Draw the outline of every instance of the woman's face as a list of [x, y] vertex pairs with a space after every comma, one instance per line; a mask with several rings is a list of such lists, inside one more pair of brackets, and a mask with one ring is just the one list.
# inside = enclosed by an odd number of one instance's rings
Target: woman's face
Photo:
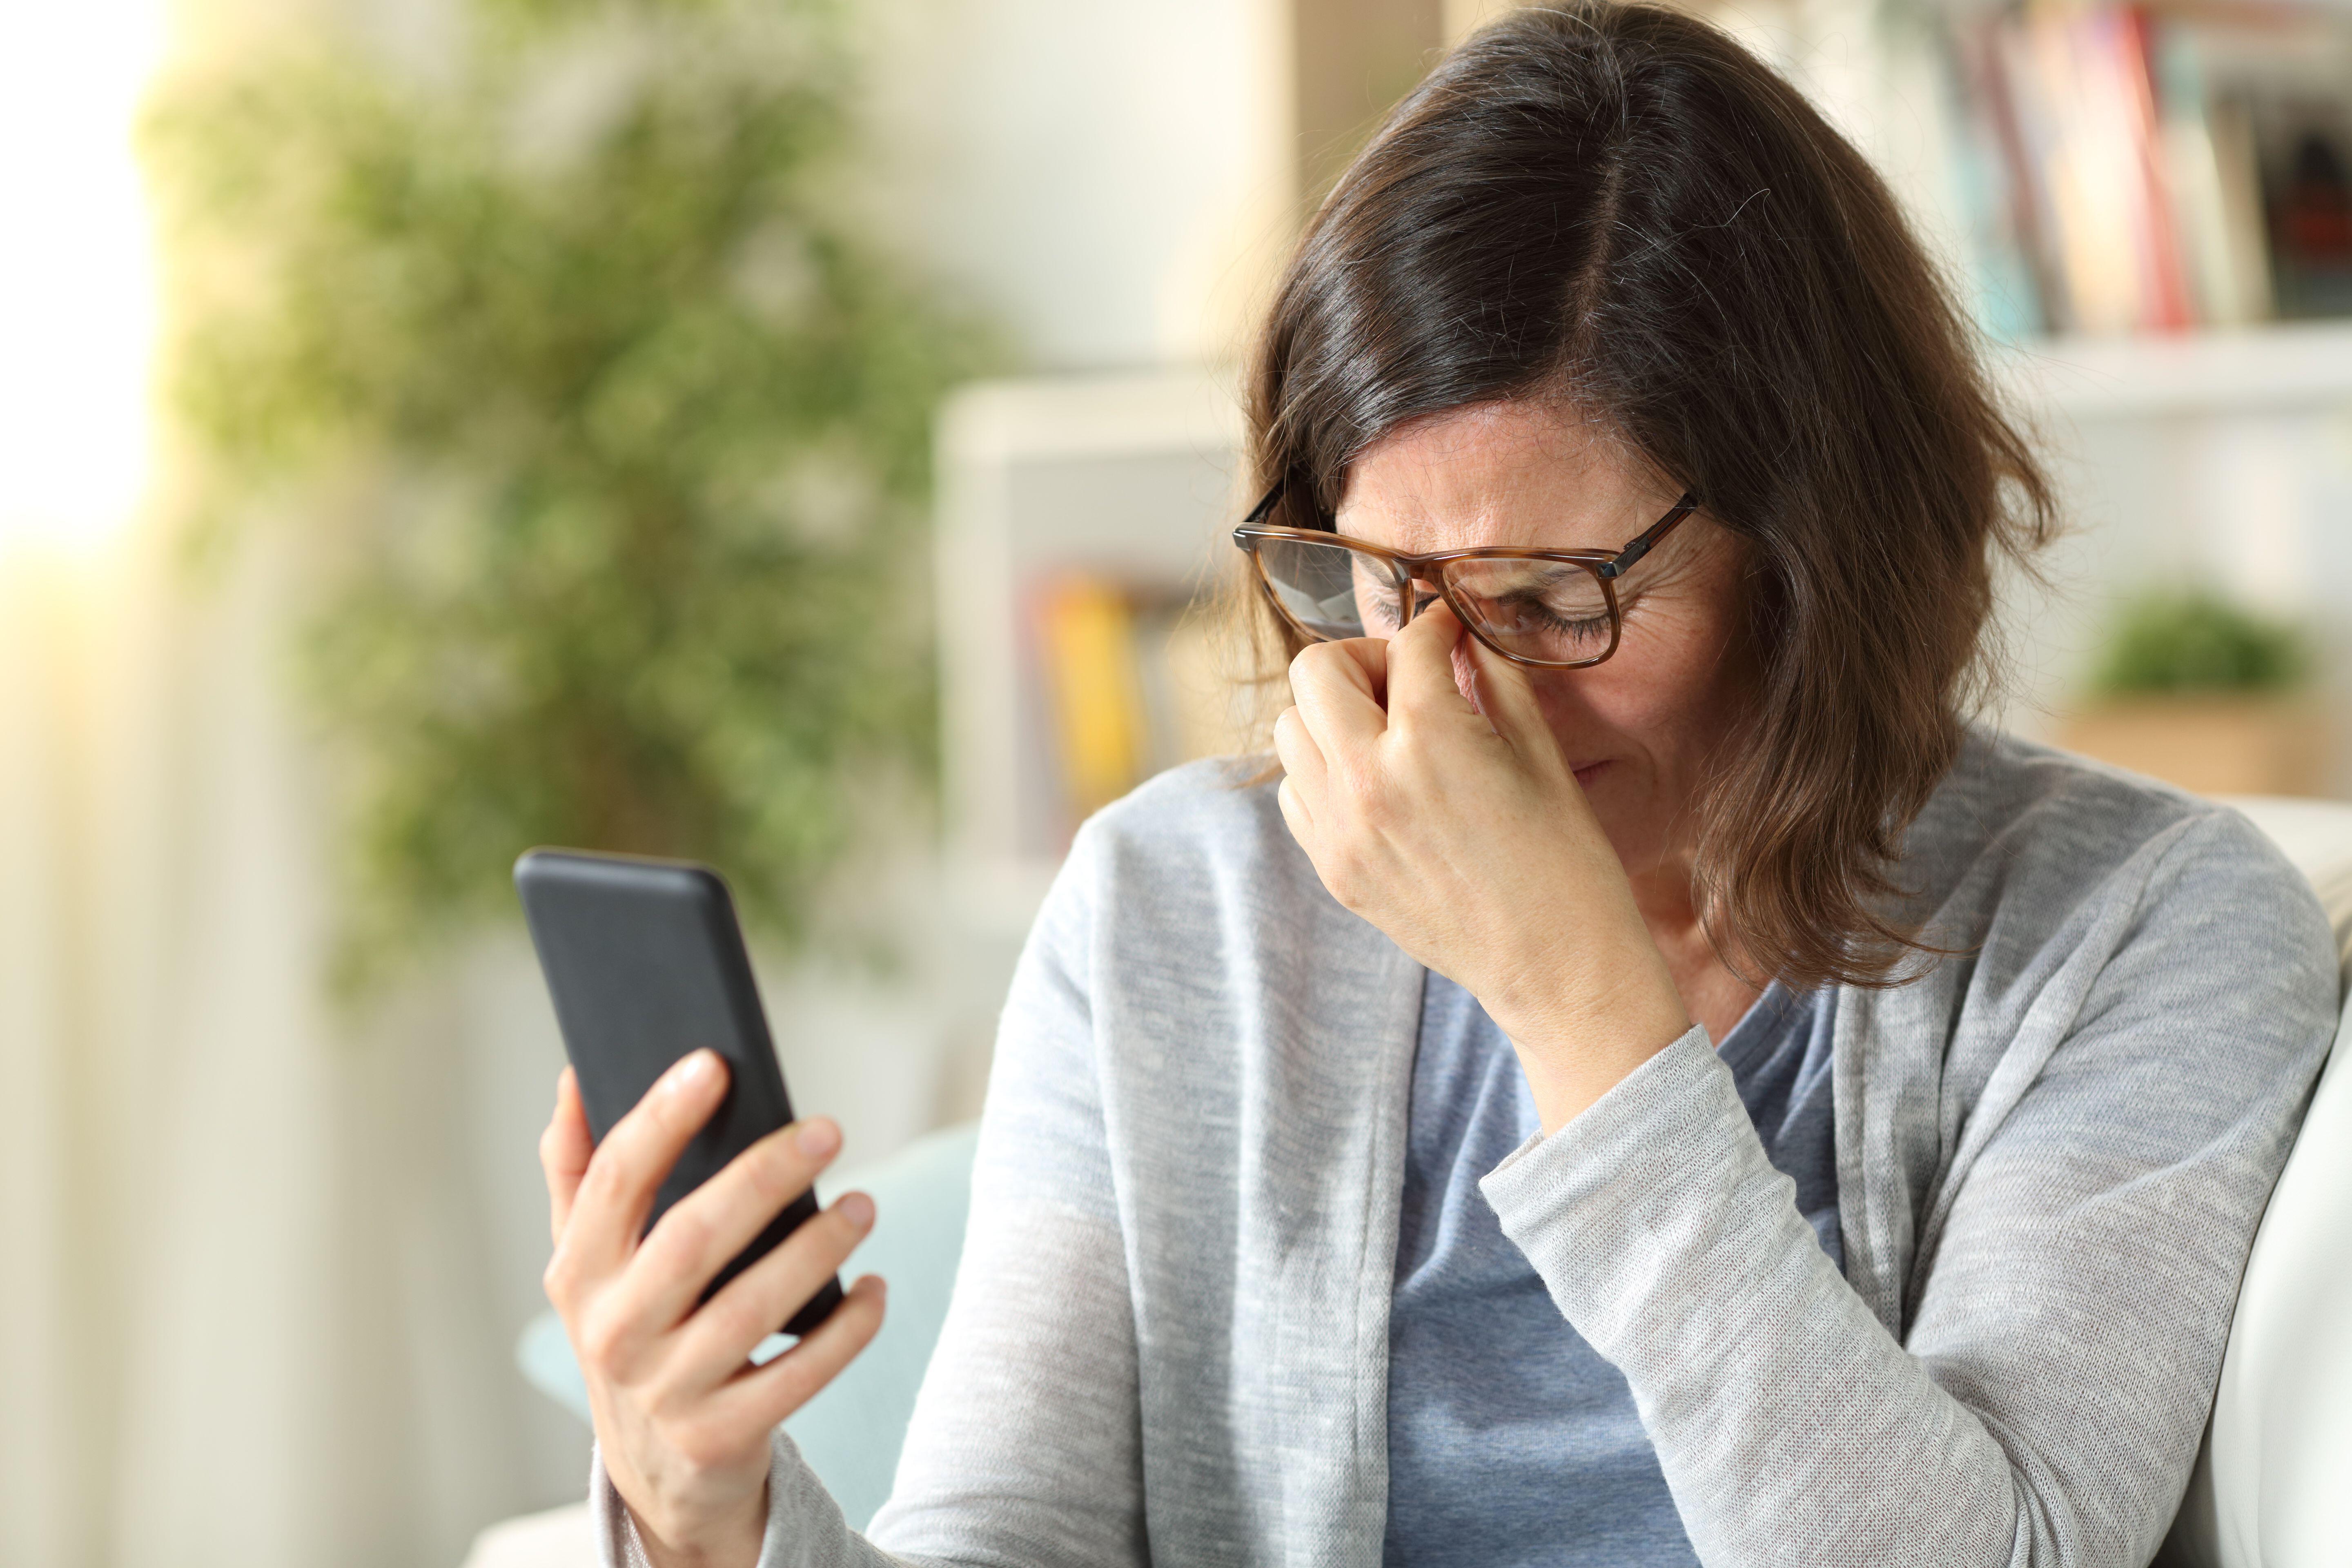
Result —
[[[1573, 670], [1528, 668], [1547, 717], [1629, 877], [1687, 868], [1696, 825], [1690, 810], [1712, 752], [1737, 719], [1748, 680], [1740, 647], [1743, 545], [1700, 513], [1686, 520], [1616, 584], [1623, 626], [1618, 651], [1602, 664]], [[1681, 493], [1603, 426], [1589, 424], [1560, 404], [1516, 401], [1474, 405], [1412, 423], [1371, 446], [1351, 464], [1336, 518], [1339, 533], [1416, 554], [1490, 544], [1616, 551], [1670, 510]], [[1466, 637], [1454, 666], [1465, 696], [1473, 695]]]

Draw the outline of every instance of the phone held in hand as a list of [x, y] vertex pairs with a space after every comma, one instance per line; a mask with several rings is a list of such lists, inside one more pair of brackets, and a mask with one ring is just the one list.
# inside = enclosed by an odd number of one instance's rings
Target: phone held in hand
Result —
[[[687, 1147], [657, 1193], [646, 1226], [757, 1141], [793, 1119], [727, 885], [716, 871], [695, 863], [556, 848], [536, 848], [519, 858], [513, 876], [595, 1142], [603, 1138], [678, 1058], [707, 1046], [725, 1059], [730, 1074], [727, 1096]], [[813, 1190], [794, 1198], [704, 1289], [705, 1300], [819, 1212]], [[844, 1297], [836, 1276], [783, 1325], [785, 1334], [804, 1335], [824, 1321]]]

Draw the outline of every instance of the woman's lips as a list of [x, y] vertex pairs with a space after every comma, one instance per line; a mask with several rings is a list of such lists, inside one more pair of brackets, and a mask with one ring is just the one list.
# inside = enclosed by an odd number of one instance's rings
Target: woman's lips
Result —
[[1590, 788], [1595, 777], [1610, 764], [1607, 759], [1596, 762], [1573, 766], [1572, 771], [1580, 788]]

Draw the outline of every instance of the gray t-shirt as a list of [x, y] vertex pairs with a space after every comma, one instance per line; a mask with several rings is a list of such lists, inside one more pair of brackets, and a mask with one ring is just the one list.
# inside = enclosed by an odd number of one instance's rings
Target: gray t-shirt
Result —
[[[1540, 1126], [1510, 1044], [1467, 992], [1433, 973], [1426, 978], [1413, 1071], [1391, 1332], [1388, 1439], [1390, 1477], [1384, 1563], [1418, 1568], [1583, 1564], [1618, 1568], [1679, 1568], [1697, 1562], [1623, 1376], [1567, 1324], [1529, 1262], [1505, 1235], [1476, 1184]], [[1830, 1063], [1835, 991], [1795, 996], [1775, 983], [1718, 1046], [1772, 1164], [1796, 1183], [1795, 1202], [1832, 1259], [1841, 1264]]]

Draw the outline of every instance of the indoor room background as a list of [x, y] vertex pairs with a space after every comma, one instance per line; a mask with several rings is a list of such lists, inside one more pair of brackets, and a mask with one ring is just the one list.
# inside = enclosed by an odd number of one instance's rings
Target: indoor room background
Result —
[[[1501, 0], [83, 0], [0, 19], [0, 1560], [15, 1568], [456, 1564], [484, 1525], [582, 1495], [588, 1432], [518, 1367], [550, 1242], [535, 1151], [562, 1050], [505, 879], [515, 853], [541, 841], [709, 858], [735, 880], [794, 1098], [841, 1121], [852, 1168], [977, 1114], [995, 1009], [1024, 931], [1077, 819], [1166, 764], [1251, 743], [1238, 656], [1204, 613], [1243, 506], [1235, 371], [1286, 245], [1380, 113]], [[1992, 721], [2213, 792], [2343, 795], [2352, 770], [2352, 17], [2333, 4], [1738, 0], [1707, 11], [1794, 78], [1879, 163], [1979, 313], [1999, 373], [2057, 457], [2074, 529], [2004, 603], [2009, 667]]]

